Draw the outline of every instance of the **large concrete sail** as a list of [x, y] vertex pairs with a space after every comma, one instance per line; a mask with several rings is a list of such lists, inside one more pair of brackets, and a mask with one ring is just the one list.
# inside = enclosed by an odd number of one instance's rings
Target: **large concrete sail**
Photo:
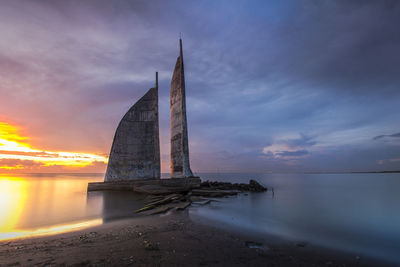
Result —
[[171, 82], [170, 99], [170, 107], [171, 119], [170, 123], [171, 143], [171, 161], [170, 166], [172, 178], [194, 177], [190, 168], [187, 126], [186, 110], [185, 89], [184, 67], [182, 45], [182, 41], [180, 38], [180, 55], [177, 60]]
[[105, 181], [109, 181], [152, 178], [160, 178], [160, 159], [159, 136], [158, 99], [158, 78], [156, 72], [156, 87], [149, 89], [147, 93], [131, 107], [121, 120], [116, 131], [113, 142], [110, 154], [106, 173], [105, 177]]

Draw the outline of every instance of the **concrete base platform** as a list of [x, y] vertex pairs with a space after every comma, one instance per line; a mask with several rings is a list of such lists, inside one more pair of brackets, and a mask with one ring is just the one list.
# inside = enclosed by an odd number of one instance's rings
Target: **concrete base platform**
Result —
[[201, 181], [200, 177], [195, 177], [191, 178], [183, 178], [161, 179], [151, 179], [129, 180], [122, 180], [109, 182], [105, 182], [89, 183], [87, 190], [90, 191], [104, 191], [108, 190], [119, 191], [132, 191], [140, 193], [153, 194], [165, 194], [177, 192], [181, 192], [189, 190], [200, 187]]

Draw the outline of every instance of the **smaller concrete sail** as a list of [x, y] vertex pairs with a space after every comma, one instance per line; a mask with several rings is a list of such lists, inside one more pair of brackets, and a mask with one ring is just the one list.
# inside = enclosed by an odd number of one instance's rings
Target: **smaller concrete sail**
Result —
[[136, 179], [160, 178], [160, 159], [159, 136], [158, 99], [158, 73], [156, 73], [156, 87], [149, 89], [147, 93], [132, 106], [124, 116], [120, 122], [116, 131], [113, 142], [110, 154], [106, 173], [105, 177], [105, 181], [129, 180]]
[[170, 165], [171, 175], [172, 178], [179, 178], [194, 177], [190, 168], [189, 156], [188, 135], [187, 127], [186, 106], [185, 86], [184, 69], [182, 42], [180, 38], [180, 55], [177, 59], [171, 82], [170, 97], [170, 111], [171, 117], [170, 121], [171, 151], [171, 161]]

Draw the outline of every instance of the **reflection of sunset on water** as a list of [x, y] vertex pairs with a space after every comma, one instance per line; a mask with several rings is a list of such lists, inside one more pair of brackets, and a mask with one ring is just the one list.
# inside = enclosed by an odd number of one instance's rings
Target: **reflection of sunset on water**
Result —
[[73, 177], [60, 175], [58, 176], [45, 176], [41, 175], [35, 176], [26, 175], [17, 177], [6, 175], [0, 175], [0, 240], [22, 237], [53, 234], [80, 229], [101, 224], [103, 220], [98, 218], [101, 207], [97, 206], [86, 205], [86, 186], [89, 181], [95, 181], [99, 178], [93, 177]]
[[82, 229], [95, 226], [102, 224], [102, 219], [96, 219], [87, 221], [79, 222], [69, 224], [57, 225], [49, 227], [41, 228], [29, 231], [30, 230], [25, 230], [10, 232], [0, 232], [0, 240], [5, 240], [17, 238], [42, 236], [58, 234]]
[[33, 170], [46, 169], [46, 167], [61, 167], [65, 169], [79, 170], [80, 168], [97, 165], [101, 165], [107, 162], [107, 158], [96, 154], [84, 153], [44, 151], [32, 148], [29, 143], [27, 143], [28, 138], [19, 134], [20, 129], [16, 126], [6, 122], [0, 122], [0, 169], [7, 170]]
[[25, 204], [26, 198], [26, 183], [23, 179], [17, 178], [6, 178], [0, 180], [0, 240], [9, 232], [14, 230], [16, 226], [19, 221], [21, 213]]

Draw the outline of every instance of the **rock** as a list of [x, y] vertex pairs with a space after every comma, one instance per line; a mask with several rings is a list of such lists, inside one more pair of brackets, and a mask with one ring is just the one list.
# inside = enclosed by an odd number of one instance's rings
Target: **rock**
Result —
[[159, 248], [157, 244], [154, 244], [149, 241], [145, 240], [144, 243], [145, 249], [150, 251], [159, 250]]
[[250, 188], [250, 191], [257, 192], [262, 192], [267, 191], [267, 188], [264, 187], [256, 181], [254, 180], [250, 180], [249, 184]]
[[305, 247], [309, 244], [306, 242], [300, 242], [296, 244], [296, 246], [301, 247]]
[[250, 241], [246, 241], [245, 243], [246, 247], [253, 249], [256, 249], [262, 251], [267, 251], [268, 249], [268, 247], [261, 243], [257, 242]]
[[249, 184], [241, 183], [218, 182], [206, 181], [201, 183], [201, 189], [210, 189], [229, 190], [251, 191], [253, 192], [263, 192], [267, 190], [268, 189], [264, 187], [256, 181], [254, 180], [250, 180]]

